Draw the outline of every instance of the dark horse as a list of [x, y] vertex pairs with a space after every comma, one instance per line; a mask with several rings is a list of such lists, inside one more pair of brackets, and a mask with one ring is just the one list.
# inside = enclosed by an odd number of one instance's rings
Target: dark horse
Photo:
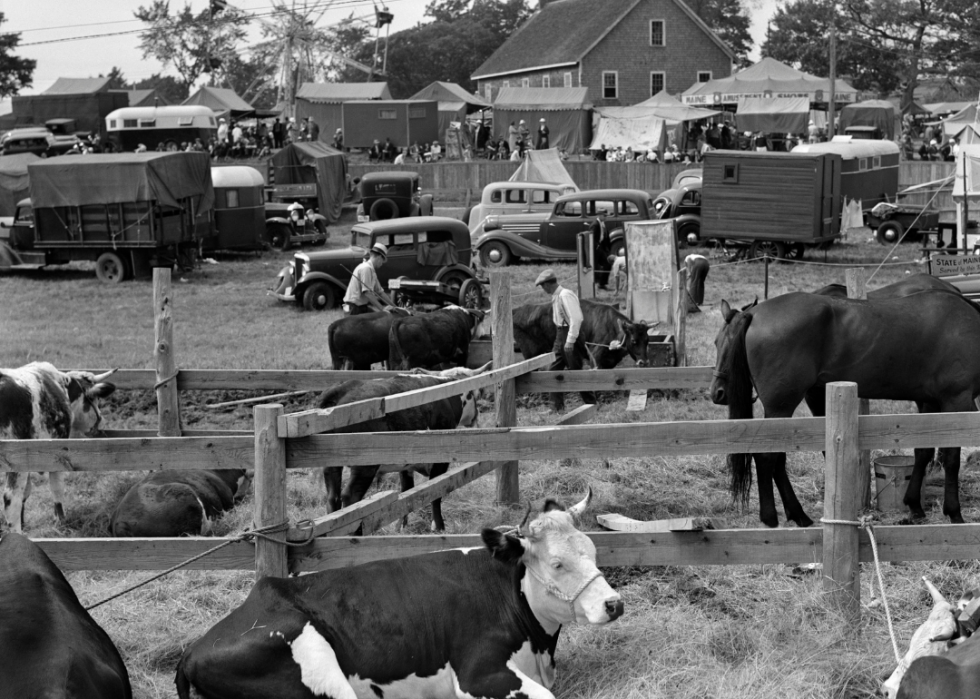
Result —
[[[825, 385], [835, 381], [855, 381], [861, 398], [915, 401], [920, 412], [973, 411], [975, 398], [980, 392], [980, 310], [960, 295], [940, 290], [925, 290], [894, 298], [877, 298], [866, 301], [797, 292], [777, 297], [738, 312], [722, 301], [724, 325], [716, 338], [717, 360], [710, 392], [713, 403], [728, 405], [730, 419], [752, 418], [753, 385], [764, 408], [765, 417], [790, 417], [803, 399], [815, 417], [825, 415]], [[786, 474], [785, 453], [755, 454], [762, 522], [774, 528], [778, 524], [772, 487], [776, 483], [788, 519], [803, 527], [813, 524], [797, 499]], [[953, 523], [962, 523], [958, 490], [960, 447], [941, 449], [945, 471], [944, 512]], [[924, 518], [920, 489], [933, 450], [916, 448], [915, 468], [904, 499], [914, 518]], [[751, 454], [733, 454], [728, 457], [733, 495], [746, 499], [751, 485]]]

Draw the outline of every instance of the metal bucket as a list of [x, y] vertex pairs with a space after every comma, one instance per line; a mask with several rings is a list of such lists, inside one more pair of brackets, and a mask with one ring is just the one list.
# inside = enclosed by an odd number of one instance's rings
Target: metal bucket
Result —
[[912, 473], [914, 465], [914, 456], [893, 455], [877, 457], [873, 462], [875, 477], [876, 498], [879, 509], [890, 511], [901, 511], [905, 509], [903, 501]]

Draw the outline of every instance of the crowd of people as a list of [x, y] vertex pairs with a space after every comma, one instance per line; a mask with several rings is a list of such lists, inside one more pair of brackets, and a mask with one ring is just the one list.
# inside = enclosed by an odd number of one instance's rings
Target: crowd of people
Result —
[[383, 144], [378, 139], [374, 139], [372, 146], [368, 149], [368, 158], [371, 163], [391, 163], [395, 164], [433, 162], [441, 160], [446, 156], [441, 144], [436, 140], [429, 143], [420, 144], [417, 140], [408, 147], [396, 147], [391, 141], [387, 136]]

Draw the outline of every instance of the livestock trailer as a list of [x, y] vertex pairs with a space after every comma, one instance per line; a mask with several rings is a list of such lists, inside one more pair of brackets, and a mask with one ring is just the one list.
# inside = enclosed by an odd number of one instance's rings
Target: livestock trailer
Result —
[[217, 134], [217, 122], [215, 114], [209, 107], [198, 105], [168, 105], [164, 106], [128, 107], [115, 110], [106, 116], [105, 123], [108, 142], [118, 151], [135, 151], [140, 144], [153, 151], [162, 143], [168, 150], [184, 150], [183, 144], [192, 143], [198, 138], [206, 146]]
[[860, 200], [862, 209], [868, 210], [881, 201], [895, 202], [898, 193], [900, 152], [898, 145], [892, 141], [856, 139], [845, 137], [835, 137], [832, 141], [813, 144], [802, 144], [794, 148], [792, 153], [814, 154], [835, 153], [842, 157], [840, 181], [841, 195], [845, 201]]
[[208, 154], [177, 152], [173, 153], [98, 154], [42, 159], [28, 163], [30, 199], [19, 202], [14, 222], [0, 231], [0, 268], [32, 269], [79, 260], [95, 260], [98, 279], [114, 283], [133, 276], [148, 276], [152, 266], [170, 266], [176, 261], [191, 261], [200, 243], [211, 234], [214, 196]]
[[377, 139], [382, 145], [388, 137], [396, 147], [407, 147], [414, 143], [425, 144], [439, 139], [438, 126], [438, 102], [425, 100], [370, 100], [344, 102], [342, 106], [344, 141], [346, 147], [368, 148]]
[[805, 246], [829, 243], [839, 236], [841, 221], [841, 156], [836, 153], [807, 154], [716, 150], [704, 154], [701, 217], [701, 239], [714, 239], [748, 247], [748, 254], [753, 257], [761, 256], [798, 258], [802, 256]]
[[243, 250], [254, 250], [262, 248], [266, 224], [265, 183], [261, 173], [254, 168], [246, 166], [212, 167], [211, 174], [214, 192], [214, 219], [216, 234], [205, 241], [204, 249]]

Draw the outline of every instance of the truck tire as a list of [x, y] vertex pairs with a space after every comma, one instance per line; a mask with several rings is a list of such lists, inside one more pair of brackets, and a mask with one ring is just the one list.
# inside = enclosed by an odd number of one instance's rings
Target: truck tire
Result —
[[877, 241], [883, 245], [893, 245], [899, 241], [902, 237], [904, 230], [900, 222], [896, 221], [886, 221], [877, 228], [875, 235]]
[[480, 252], [480, 261], [483, 267], [488, 268], [495, 268], [504, 267], [511, 263], [512, 255], [509, 248], [504, 243], [497, 241], [490, 241], [481, 247]]
[[459, 305], [464, 308], [479, 310], [483, 310], [483, 302], [484, 298], [482, 285], [477, 279], [466, 279], [463, 283], [459, 291]]
[[762, 240], [756, 240], [751, 243], [749, 250], [749, 258], [759, 258], [768, 257], [778, 259], [783, 259], [786, 255], [786, 250], [785, 245], [782, 241]]
[[113, 284], [119, 283], [125, 280], [128, 276], [128, 269], [124, 260], [115, 252], [108, 251], [101, 254], [98, 258], [96, 264], [96, 273], [97, 277], [101, 282]]
[[303, 294], [303, 305], [306, 310], [311, 311], [320, 311], [332, 308], [336, 305], [336, 293], [334, 289], [328, 282], [322, 281], [317, 281], [309, 285]]
[[397, 218], [399, 214], [399, 210], [397, 205], [393, 200], [386, 198], [382, 198], [375, 201], [371, 206], [369, 212], [369, 217], [371, 221], [382, 220], [387, 220]]
[[271, 248], [280, 251], [288, 251], [291, 245], [291, 232], [289, 226], [281, 223], [271, 223], [267, 222], [266, 229], [267, 241]]

